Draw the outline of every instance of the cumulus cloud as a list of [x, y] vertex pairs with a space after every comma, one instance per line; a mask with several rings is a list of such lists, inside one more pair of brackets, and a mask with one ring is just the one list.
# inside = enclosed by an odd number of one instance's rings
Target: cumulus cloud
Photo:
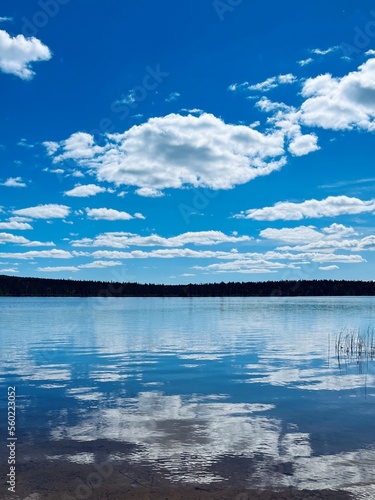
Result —
[[300, 120], [304, 125], [335, 130], [347, 130], [355, 128], [371, 131], [375, 131], [375, 59], [371, 58], [358, 68], [358, 71], [354, 71], [340, 78], [336, 78], [329, 74], [324, 74], [314, 78], [307, 79], [303, 86], [302, 95], [305, 99], [300, 109]]
[[102, 187], [93, 184], [90, 184], [86, 185], [77, 185], [72, 189], [63, 193], [67, 196], [74, 197], [87, 197], [97, 195], [95, 194], [106, 192], [107, 190], [106, 188]]
[[[358, 235], [352, 227], [347, 227], [341, 224], [334, 223], [328, 227], [319, 230], [314, 226], [300, 226], [292, 228], [284, 228], [278, 229], [272, 228], [268, 228], [260, 232], [260, 236], [263, 238], [296, 244], [303, 243], [308, 245], [303, 247], [304, 249], [321, 247], [322, 248], [330, 246], [337, 246], [337, 241], [341, 242], [341, 239], [345, 237]], [[335, 244], [330, 245], [330, 241]], [[288, 247], [288, 249], [293, 249], [293, 247]], [[303, 249], [299, 246], [299, 250]]]
[[70, 212], [70, 208], [64, 205], [52, 204], [46, 204], [44, 205], [40, 205], [33, 207], [15, 210], [14, 209], [13, 214], [20, 216], [28, 217], [34, 219], [47, 219], [60, 218], [62, 219], [68, 216]]
[[11, 220], [7, 222], [0, 222], [0, 229], [4, 230], [28, 230], [33, 229], [31, 225], [27, 223], [23, 222], [19, 222], [14, 220]]
[[314, 134], [306, 134], [304, 135], [296, 135], [290, 143], [288, 148], [291, 154], [295, 156], [303, 156], [320, 149], [318, 145], [318, 137]]
[[284, 137], [282, 132], [278, 131], [268, 134], [264, 134], [247, 126], [227, 124], [211, 114], [205, 113], [199, 116], [172, 114], [162, 117], [149, 119], [146, 123], [133, 127], [121, 134], [108, 134], [106, 146], [100, 147], [96, 145], [91, 135], [82, 133], [73, 134], [70, 138], [57, 144], [53, 148], [48, 142], [48, 150], [55, 163], [70, 159], [74, 160], [82, 167], [86, 167], [96, 172], [98, 179], [120, 184], [138, 187], [137, 194], [144, 196], [158, 196], [164, 188], [180, 188], [184, 186], [207, 187], [214, 189], [230, 189], [239, 184], [243, 184], [256, 177], [268, 174], [281, 168], [286, 162], [284, 156]]
[[0, 233], [0, 244], [10, 243], [17, 244], [22, 244], [27, 243], [30, 241], [25, 238], [21, 236], [16, 236], [12, 234], [6, 233]]
[[5, 182], [1, 184], [2, 186], [11, 187], [26, 187], [26, 183], [22, 181], [22, 179], [21, 177], [17, 177], [15, 178], [8, 178]]
[[298, 110], [281, 102], [273, 102], [264, 96], [254, 105], [264, 112], [275, 114], [273, 116], [268, 118], [268, 122], [272, 124], [275, 130], [279, 129], [289, 143], [288, 150], [293, 156], [304, 156], [320, 149], [318, 142], [318, 137], [314, 134], [303, 134], [300, 122], [300, 118]]
[[141, 236], [136, 234], [124, 232], [108, 232], [100, 235], [93, 239], [85, 238], [81, 240], [73, 241], [72, 245], [76, 247], [101, 247], [124, 248], [131, 246], [151, 246], [174, 247], [180, 247], [188, 244], [201, 245], [215, 245], [223, 243], [235, 243], [252, 241], [250, 236], [229, 236], [219, 231], [202, 231], [200, 232], [187, 232], [173, 237], [167, 238], [154, 234], [147, 236]]
[[144, 188], [139, 188], [134, 192], [138, 195], [144, 197], [157, 198], [165, 196], [163, 195], [165, 194], [161, 191], [160, 190], [148, 187], [142, 187]]
[[72, 254], [66, 251], [55, 249], [50, 250], [35, 251], [21, 252], [13, 252], [5, 253], [7, 252], [0, 253], [0, 258], [9, 259], [16, 259], [22, 260], [40, 258], [46, 258], [67, 259], [72, 258]]
[[274, 240], [293, 243], [297, 243], [309, 241], [316, 241], [321, 239], [321, 233], [313, 226], [300, 226], [293, 228], [282, 228], [280, 229], [268, 228], [260, 232], [260, 236], [266, 239]]
[[268, 207], [257, 209], [251, 209], [236, 215], [235, 217], [248, 219], [273, 221], [276, 220], [301, 220], [305, 218], [310, 218], [333, 217], [342, 215], [366, 213], [375, 211], [375, 200], [363, 201], [357, 198], [344, 196], [330, 196], [322, 200], [311, 199], [301, 203], [283, 202], [278, 202], [272, 207]]
[[[134, 218], [133, 216], [126, 212], [122, 212], [112, 209], [104, 208], [100, 208], [94, 209], [86, 208], [86, 212], [88, 217], [95, 220], [105, 220], [109, 221], [122, 220], [130, 220]], [[140, 215], [142, 214], [137, 214]]]
[[94, 137], [88, 133], [80, 132], [76, 132], [70, 136], [67, 140], [58, 143], [50, 141], [43, 142], [43, 144], [46, 148], [49, 156], [54, 156], [54, 163], [68, 159], [79, 160], [88, 160], [94, 158], [96, 154], [100, 154], [105, 150], [102, 147], [95, 145]]
[[3, 244], [14, 244], [24, 246], [34, 247], [39, 246], [54, 246], [56, 245], [52, 242], [47, 242], [31, 241], [21, 236], [17, 236], [10, 233], [0, 233], [0, 245]]
[[40, 61], [47, 61], [51, 59], [52, 55], [48, 47], [36, 38], [26, 38], [22, 35], [18, 35], [15, 37], [10, 36], [6, 31], [0, 29], [0, 70], [5, 73], [16, 75], [22, 79], [27, 80], [32, 79], [35, 74], [31, 67], [32, 63]]

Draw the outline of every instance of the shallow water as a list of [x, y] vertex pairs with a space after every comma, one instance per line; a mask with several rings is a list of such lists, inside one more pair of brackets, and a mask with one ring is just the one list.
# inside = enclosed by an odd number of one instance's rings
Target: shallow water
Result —
[[[336, 335], [344, 328], [366, 328], [375, 325], [375, 297], [324, 297], [320, 298], [124, 298], [118, 299], [78, 298], [0, 298], [0, 383], [1, 405], [5, 408], [8, 385], [17, 387], [17, 437], [20, 448], [48, 443], [42, 452], [45, 459], [82, 464], [98, 463], [95, 442], [108, 443], [108, 460], [114, 463], [148, 464], [171, 482], [211, 484], [234, 481], [257, 487], [344, 488], [359, 492], [371, 491], [375, 482], [375, 363], [338, 362], [334, 347]], [[66, 451], [66, 442], [77, 442], [77, 451]], [[89, 443], [88, 451], [82, 451], [81, 443]], [[5, 416], [0, 423], [5, 428]]]

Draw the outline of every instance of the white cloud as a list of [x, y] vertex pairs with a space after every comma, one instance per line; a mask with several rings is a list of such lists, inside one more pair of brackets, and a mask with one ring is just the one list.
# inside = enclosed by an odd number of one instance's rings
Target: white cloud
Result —
[[60, 267], [40, 267], [36, 270], [38, 271], [43, 272], [76, 272], [80, 270], [76, 267], [72, 266], [62, 266]]
[[16, 144], [19, 146], [31, 149], [35, 147], [34, 146], [33, 144], [29, 144], [25, 138], [21, 138], [21, 140]]
[[8, 178], [5, 182], [1, 184], [2, 186], [11, 187], [26, 187], [26, 183], [22, 181], [22, 179], [21, 177], [17, 177], [15, 178]]
[[295, 83], [298, 79], [292, 74], [278, 75], [280, 76], [271, 77], [262, 82], [255, 84], [251, 85], [247, 82], [240, 84], [233, 84], [229, 86], [229, 90], [234, 91], [238, 90], [240, 88], [244, 88], [247, 90], [254, 91], [267, 92], [281, 85]]
[[113, 209], [103, 208], [94, 209], [86, 208], [86, 212], [88, 217], [92, 219], [99, 220], [115, 221], [116, 220], [129, 220], [133, 219], [133, 216], [126, 212], [121, 212]]
[[319, 267], [319, 270], [326, 271], [330, 271], [339, 269], [339, 266], [335, 265], [330, 265], [332, 266], [327, 266]]
[[3, 269], [0, 269], [0, 273], [19, 273], [19, 270], [12, 268], [7, 268]]
[[310, 64], [314, 61], [313, 60], [311, 57], [309, 58], [297, 61], [297, 63], [301, 66], [305, 66]]
[[340, 78], [336, 78], [329, 74], [325, 74], [305, 81], [302, 91], [302, 96], [306, 98], [301, 107], [299, 114], [300, 121], [305, 125], [335, 130], [341, 130], [357, 128], [371, 131], [375, 131], [375, 59], [370, 59], [359, 67], [358, 71], [354, 71]]
[[375, 56], [375, 50], [372, 49], [368, 50], [365, 54], [365, 55], [370, 56]]
[[[280, 229], [268, 228], [260, 232], [260, 236], [264, 238], [274, 240], [296, 244], [302, 243], [306, 245], [299, 247], [297, 250], [318, 248], [333, 247], [342, 248], [341, 244], [337, 245], [338, 241], [342, 242], [342, 238], [357, 235], [357, 234], [352, 227], [347, 227], [341, 224], [334, 223], [330, 226], [319, 230], [314, 226], [300, 226], [292, 228], [282, 228]], [[287, 247], [288, 251], [290, 249], [296, 249], [292, 247]]]
[[301, 203], [283, 202], [278, 202], [272, 207], [268, 207], [257, 209], [251, 209], [234, 216], [237, 218], [274, 221], [275, 220], [300, 220], [306, 218], [310, 218], [333, 217], [341, 215], [366, 213], [375, 211], [375, 200], [363, 201], [357, 198], [352, 198], [345, 196], [330, 196], [325, 199], [321, 200], [310, 199]]
[[13, 244], [25, 246], [55, 246], [53, 242], [47, 242], [31, 241], [27, 239], [22, 236], [18, 236], [8, 233], [0, 233], [0, 244], [4, 244], [8, 243]]
[[54, 157], [54, 163], [69, 159], [76, 160], [79, 165], [96, 171], [98, 179], [112, 182], [118, 185], [123, 184], [140, 188], [136, 193], [145, 196], [155, 196], [161, 190], [167, 188], [179, 188], [183, 186], [206, 187], [214, 189], [230, 189], [239, 184], [243, 184], [261, 175], [267, 175], [285, 165], [283, 132], [277, 131], [271, 134], [263, 134], [247, 126], [226, 124], [221, 119], [206, 113], [199, 116], [172, 114], [158, 118], [151, 118], [146, 123], [132, 127], [122, 134], [107, 134], [107, 143], [103, 148], [95, 145], [93, 137], [88, 134], [79, 133], [60, 143]]
[[56, 153], [59, 148], [59, 144], [55, 142], [50, 141], [46, 141], [42, 143], [47, 150], [47, 154], [50, 155], [54, 155], [52, 154]]
[[322, 234], [313, 226], [300, 226], [293, 228], [287, 228], [277, 229], [269, 228], [261, 231], [260, 235], [262, 238], [286, 242], [293, 243], [304, 243], [307, 241], [318, 241], [322, 238]]
[[138, 195], [144, 197], [148, 197], [155, 198], [162, 197], [164, 196], [163, 192], [157, 189], [152, 188], [148, 187], [143, 187], [138, 189], [134, 192]]
[[0, 253], [0, 258], [9, 259], [23, 259], [48, 258], [67, 259], [72, 258], [72, 254], [66, 251], [54, 249], [51, 250], [35, 251], [7, 253]]
[[84, 173], [78, 170], [74, 170], [71, 174], [73, 178], [74, 177], [81, 178], [85, 176]]
[[11, 220], [8, 222], [0, 222], [0, 229], [4, 230], [28, 230], [33, 229], [31, 225], [27, 223], [15, 221], [16, 220]]
[[147, 236], [141, 236], [136, 234], [124, 232], [108, 232], [100, 235], [93, 239], [86, 238], [72, 242], [73, 247], [99, 247], [126, 248], [130, 246], [145, 246], [180, 247], [189, 244], [200, 245], [204, 246], [215, 245], [223, 243], [232, 243], [247, 242], [253, 239], [248, 236], [229, 236], [219, 231], [202, 231], [200, 232], [187, 232], [174, 237], [167, 238], [154, 234]]
[[290, 143], [288, 148], [290, 152], [295, 156], [301, 156], [306, 155], [312, 152], [319, 150], [320, 148], [318, 145], [318, 137], [314, 134], [306, 134], [304, 135], [300, 135], [295, 137]]
[[122, 261], [95, 261], [90, 263], [82, 265], [79, 266], [80, 269], [92, 268], [96, 269], [112, 267], [116, 267], [122, 265]]
[[59, 169], [44, 169], [44, 171], [52, 173], [58, 175], [62, 175], [66, 172], [62, 169], [58, 168]]
[[72, 189], [63, 193], [67, 196], [74, 197], [87, 197], [97, 195], [95, 194], [106, 192], [107, 190], [106, 188], [102, 187], [93, 184], [90, 184], [86, 185], [77, 185]]
[[0, 233], [0, 244], [8, 243], [19, 244], [24, 244], [29, 242], [30, 241], [21, 236], [16, 236], [12, 234], [6, 233]]
[[142, 214], [137, 212], [137, 213], [134, 214], [134, 218], [145, 220], [147, 218]]
[[340, 46], [334, 46], [324, 50], [317, 48], [311, 50], [311, 53], [313, 53], [317, 55], [323, 55], [323, 56], [336, 51], [340, 49]]
[[17, 215], [28, 217], [35, 219], [43, 219], [64, 218], [68, 216], [70, 212], [70, 208], [64, 205], [52, 204], [48, 204], [44, 205], [39, 205], [39, 206], [22, 209], [19, 209], [12, 212]]
[[268, 118], [268, 122], [273, 124], [274, 128], [280, 130], [284, 135], [289, 144], [288, 151], [295, 156], [303, 156], [318, 150], [321, 148], [318, 145], [318, 137], [314, 134], [303, 134], [301, 128], [299, 121], [299, 113], [295, 108], [284, 103], [270, 101], [267, 97], [264, 96], [254, 105], [264, 112], [274, 112], [274, 116]]
[[3, 16], [0, 17], [0, 22], [11, 22], [13, 21], [13, 17]]
[[31, 38], [26, 38], [22, 35], [18, 35], [15, 37], [10, 36], [6, 31], [0, 29], [0, 69], [2, 72], [15, 75], [25, 80], [31, 80], [35, 74], [31, 67], [30, 67], [32, 63], [40, 61], [47, 61], [51, 59], [52, 55], [48, 47], [39, 40], [33, 37]]
[[169, 103], [170, 102], [176, 101], [181, 95], [181, 94], [177, 92], [173, 92], [164, 100]]
[[[306, 251], [299, 253], [280, 249], [276, 251], [272, 250], [264, 252], [247, 252], [241, 253], [234, 249], [230, 251], [194, 250], [187, 248], [162, 248], [162, 249], [122, 251], [118, 250], [99, 250], [92, 252], [72, 251], [74, 257], [90, 257], [96, 260], [111, 259], [119, 261], [133, 259], [206, 259], [210, 260], [216, 259], [222, 262], [210, 263], [206, 266], [194, 266], [190, 269], [198, 270], [204, 273], [229, 273], [252, 274], [284, 272], [289, 272], [288, 276], [301, 276], [302, 266], [329, 263], [359, 264], [367, 261], [359, 254], [344, 255], [325, 250], [321, 251]], [[375, 237], [374, 236], [373, 246], [375, 250]]]
[[47, 150], [48, 155], [52, 156], [58, 153], [54, 158], [55, 163], [68, 159], [79, 160], [88, 160], [93, 158], [104, 151], [103, 148], [95, 145], [93, 136], [87, 133], [82, 132], [78, 132], [73, 134], [66, 140], [59, 143], [48, 141], [43, 143]]

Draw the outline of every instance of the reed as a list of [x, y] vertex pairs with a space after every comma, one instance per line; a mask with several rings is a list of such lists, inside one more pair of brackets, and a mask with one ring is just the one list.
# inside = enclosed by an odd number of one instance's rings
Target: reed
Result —
[[336, 338], [335, 345], [335, 350], [339, 360], [344, 358], [349, 361], [356, 361], [358, 362], [371, 360], [375, 359], [375, 335], [374, 328], [369, 327], [363, 331], [359, 328], [353, 329], [343, 329]]

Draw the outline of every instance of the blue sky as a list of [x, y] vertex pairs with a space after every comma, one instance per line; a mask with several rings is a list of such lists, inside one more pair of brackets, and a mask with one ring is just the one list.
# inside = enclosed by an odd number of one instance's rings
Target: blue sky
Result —
[[177, 0], [125, 2], [89, 0], [4, 0], [0, 11], [0, 81], [1, 95], [0, 166], [0, 275], [169, 283], [303, 279], [373, 279], [375, 240], [373, 221], [375, 210], [374, 134], [375, 128], [375, 10], [370, 1], [295, 2], [251, 2], [247, 0]]

